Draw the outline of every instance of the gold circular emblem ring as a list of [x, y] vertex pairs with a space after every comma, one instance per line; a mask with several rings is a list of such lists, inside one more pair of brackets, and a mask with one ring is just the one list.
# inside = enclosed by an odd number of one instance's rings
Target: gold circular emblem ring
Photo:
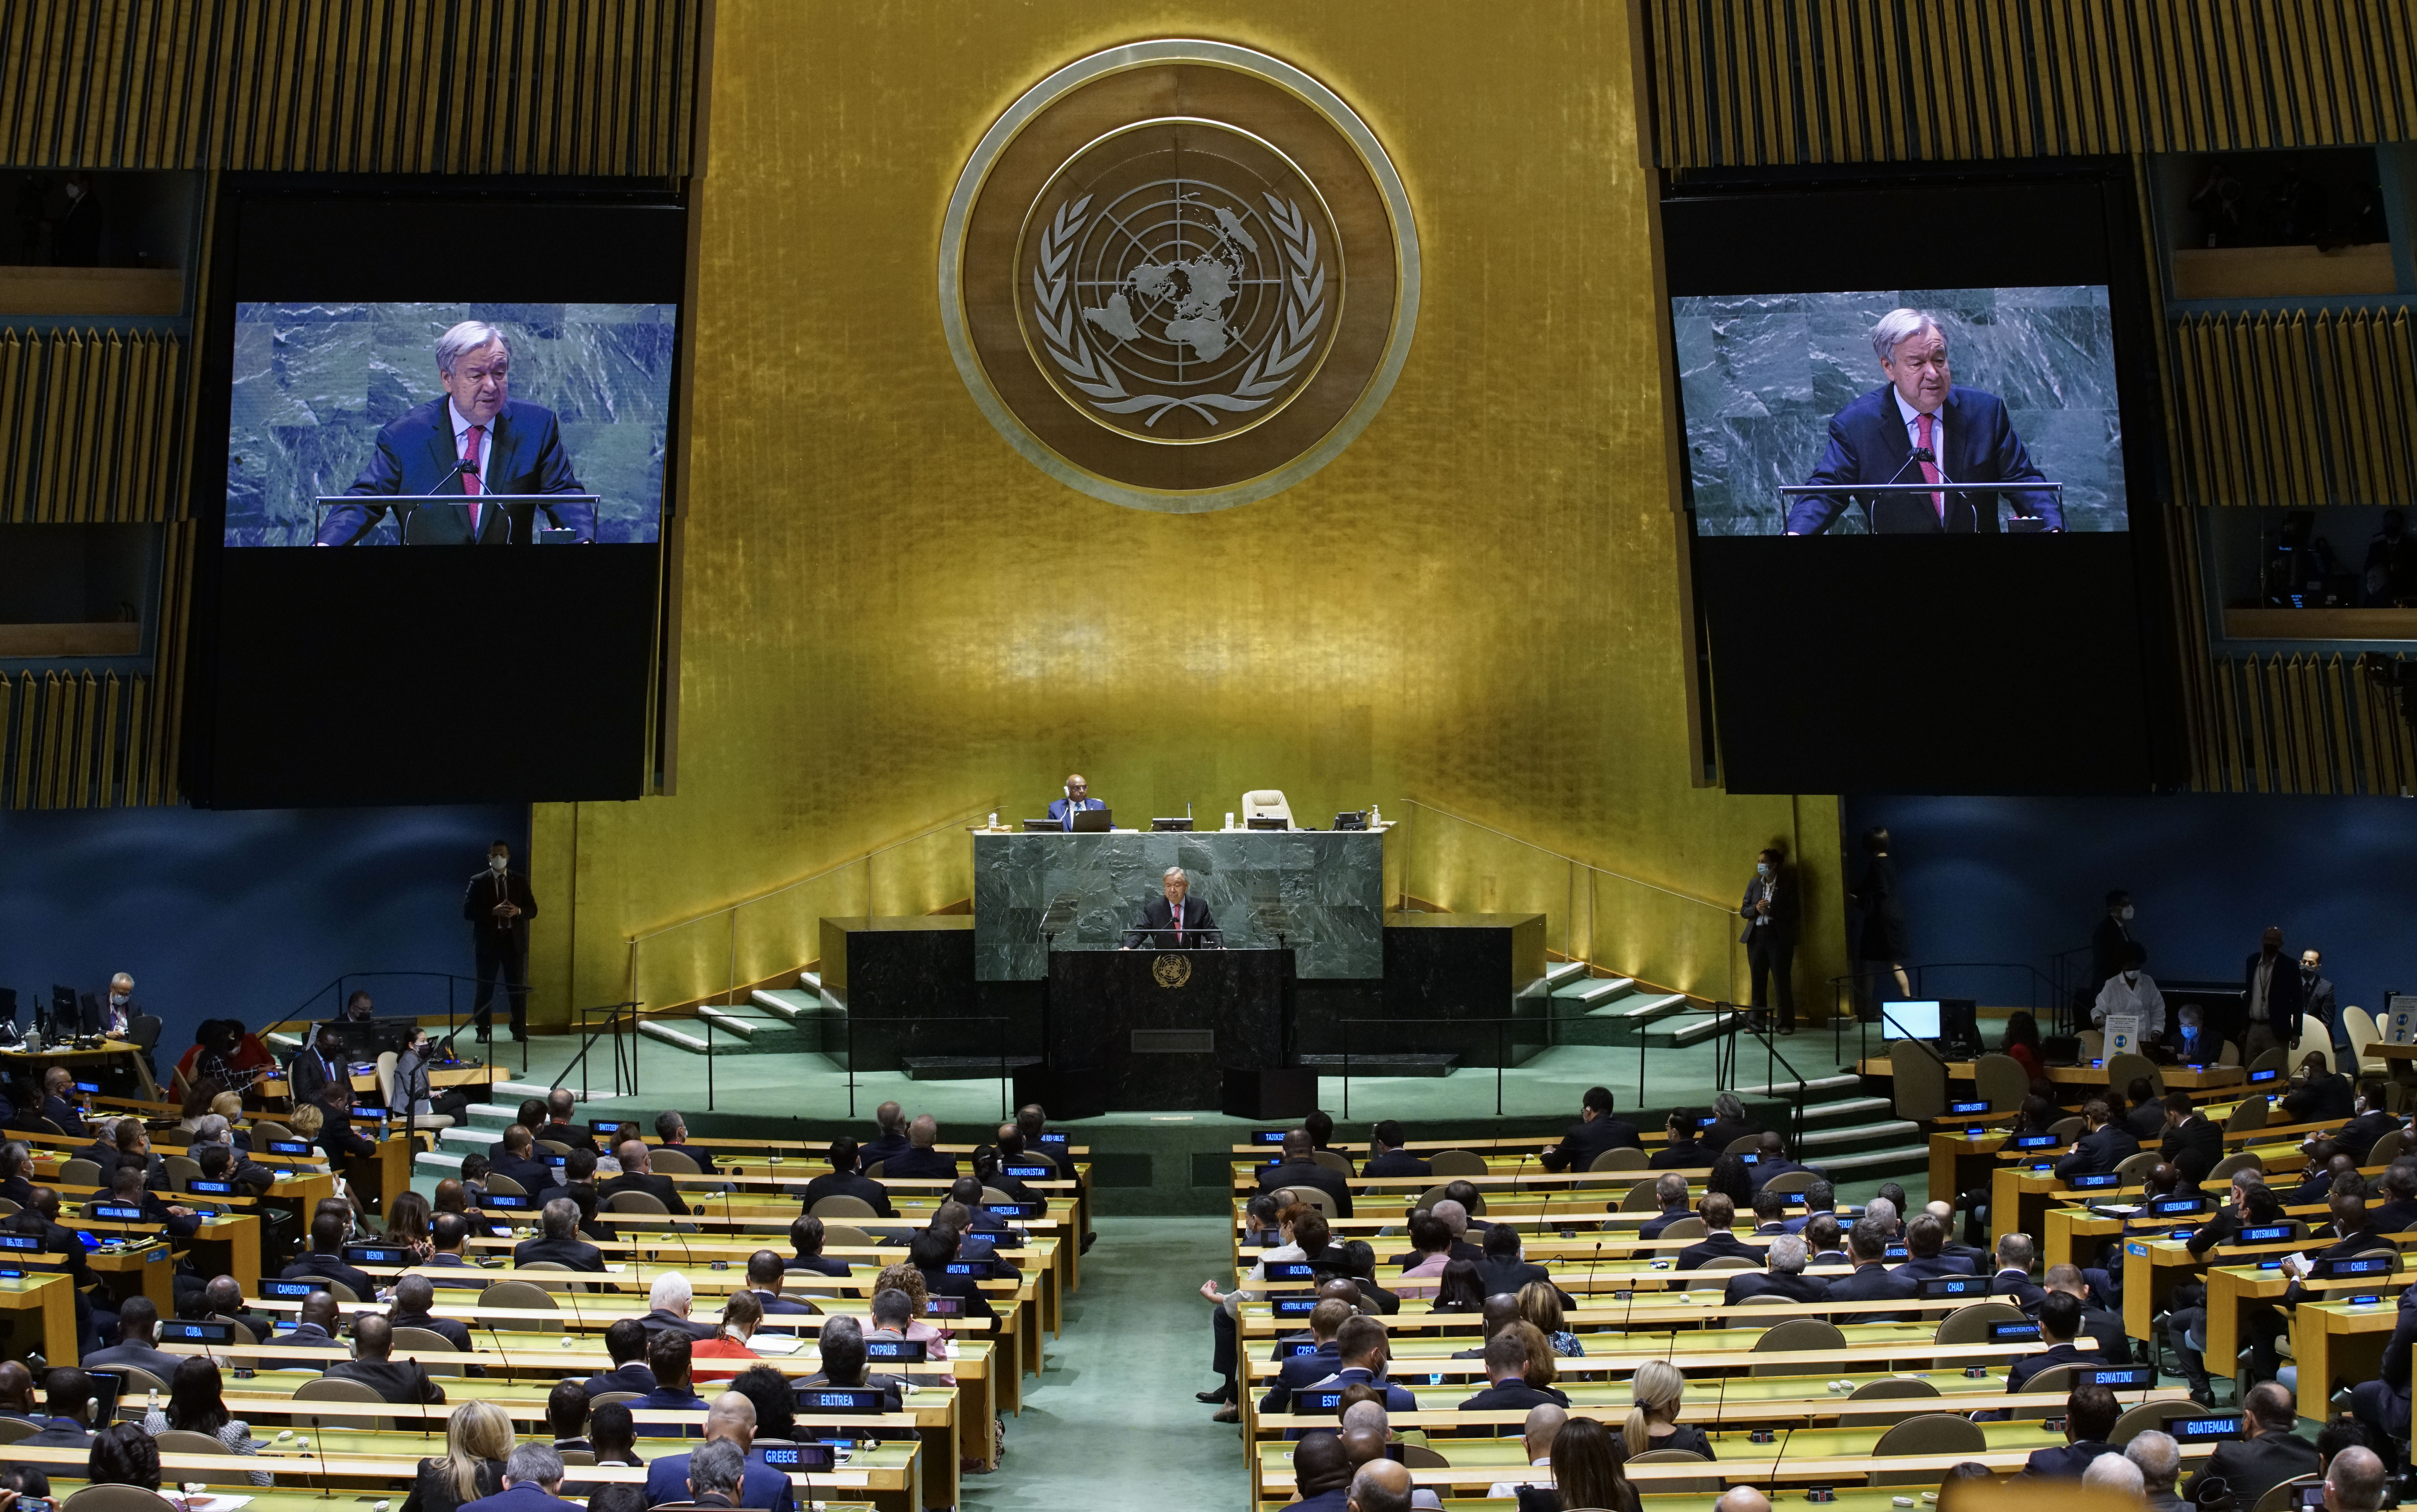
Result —
[[1406, 359], [1419, 307], [1420, 248], [1405, 189], [1374, 134], [1336, 95], [1304, 72], [1264, 53], [1212, 41], [1162, 40], [1119, 47], [1068, 65], [1026, 92], [981, 139], [962, 174], [945, 216], [939, 263], [940, 305], [950, 352], [980, 409], [1022, 455], [1072, 488], [1118, 505], [1166, 512], [1199, 512], [1256, 501], [1306, 477], [1341, 452], [1382, 406]]
[[1188, 960], [1182, 954], [1163, 953], [1156, 956], [1152, 969], [1153, 977], [1161, 987], [1171, 990], [1185, 986], [1193, 973]]

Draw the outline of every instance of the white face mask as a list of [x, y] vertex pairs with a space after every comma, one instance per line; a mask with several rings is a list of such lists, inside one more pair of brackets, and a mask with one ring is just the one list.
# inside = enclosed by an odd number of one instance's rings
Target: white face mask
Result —
[[129, 999], [130, 994], [123, 992], [113, 991], [110, 1000], [113, 1006], [122, 1006]]
[[2132, 904], [2121, 905], [2119, 915], [2121, 920], [2128, 922], [2134, 918], [2135, 910]]
[[505, 872], [508, 863], [508, 858], [500, 855], [490, 856], [489, 867], [494, 872], [500, 873]]
[[1772, 869], [1768, 862], [1757, 863], [1756, 872], [1759, 877], [1767, 879], [1771, 875]]
[[2136, 986], [2139, 974], [2136, 971], [2124, 972], [2124, 979], [2127, 986]]

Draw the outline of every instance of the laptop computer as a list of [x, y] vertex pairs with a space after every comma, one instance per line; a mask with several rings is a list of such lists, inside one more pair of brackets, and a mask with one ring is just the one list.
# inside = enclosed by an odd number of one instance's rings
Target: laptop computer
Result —
[[1113, 829], [1113, 809], [1086, 809], [1075, 814], [1072, 828], [1076, 833], [1106, 833]]

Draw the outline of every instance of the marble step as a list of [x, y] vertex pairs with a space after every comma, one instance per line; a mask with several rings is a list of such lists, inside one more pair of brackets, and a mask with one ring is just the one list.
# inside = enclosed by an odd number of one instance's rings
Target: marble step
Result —
[[1644, 1034], [1658, 1041], [1666, 1041], [1675, 1048], [1696, 1044], [1723, 1033], [1733, 1032], [1735, 1024], [1742, 1019], [1742, 1013], [1730, 1011], [1673, 1014], [1657, 1019], [1646, 1024]]
[[751, 993], [751, 1001], [752, 1005], [786, 1021], [795, 1022], [803, 1014], [816, 1011], [820, 1005], [819, 997], [798, 990], [757, 989]]
[[1902, 1144], [1871, 1151], [1823, 1157], [1817, 1164], [1835, 1181], [1843, 1178], [1908, 1173], [1926, 1170], [1928, 1152], [1924, 1144]]
[[[1797, 1142], [1803, 1151], [1811, 1152], [1854, 1145], [1879, 1139], [1898, 1139], [1921, 1133], [1922, 1126], [1914, 1121], [1892, 1119], [1834, 1128], [1814, 1129], [1803, 1132]], [[1809, 1159], [1807, 1163], [1826, 1166], [1826, 1162]], [[1921, 1147], [1926, 1163], [1927, 1145]]]
[[766, 1027], [765, 1021], [742, 1017], [722, 1007], [704, 1005], [695, 1010], [696, 1020], [712, 1024], [715, 1032], [737, 1036], [741, 1041], [752, 1042], [759, 1031]]
[[1870, 1096], [1822, 1102], [1807, 1101], [1802, 1114], [1807, 1123], [1849, 1118], [1867, 1118], [1874, 1114], [1886, 1113], [1893, 1108], [1893, 1100], [1887, 1097]]
[[1615, 1002], [1628, 994], [1635, 986], [1634, 978], [1615, 976], [1598, 979], [1589, 978], [1573, 980], [1571, 984], [1555, 990], [1551, 995], [1558, 1001], [1573, 1004], [1588, 1011]]
[[1591, 1010], [1590, 1016], [1612, 1017], [1633, 1024], [1648, 1024], [1686, 1009], [1689, 999], [1682, 993], [1635, 995], [1632, 993], [1608, 1005]]
[[[640, 1022], [638, 1032], [644, 1036], [689, 1052], [701, 1055], [712, 1053], [704, 1038], [661, 1020], [645, 1020]], [[737, 1048], [736, 1044], [726, 1044], [713, 1048], [721, 1053], [734, 1053]]]
[[1806, 1096], [1809, 1103], [1816, 1095], [1858, 1090], [1862, 1084], [1862, 1078], [1852, 1072], [1836, 1076], [1813, 1078], [1800, 1081], [1792, 1081], [1755, 1086], [1742, 1086], [1732, 1089], [1739, 1097], [1751, 1100], [1785, 1100], [1801, 1089]]
[[1543, 978], [1548, 989], [1555, 990], [1588, 979], [1589, 967], [1584, 960], [1563, 960], [1548, 964]]

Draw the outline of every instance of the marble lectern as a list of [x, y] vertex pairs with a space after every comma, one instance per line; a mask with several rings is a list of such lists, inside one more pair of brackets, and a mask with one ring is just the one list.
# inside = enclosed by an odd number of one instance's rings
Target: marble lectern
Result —
[[1047, 976], [1046, 949], [1038, 929], [1053, 900], [1072, 895], [1074, 924], [1056, 939], [1057, 950], [1115, 950], [1170, 866], [1181, 866], [1191, 876], [1191, 896], [1207, 901], [1230, 948], [1271, 949], [1280, 944], [1263, 925], [1262, 903], [1280, 903], [1290, 927], [1283, 944], [1294, 949], [1298, 978], [1375, 979], [1384, 975], [1385, 861], [1393, 825], [1363, 831], [1233, 831], [1071, 833], [975, 832], [975, 974], [978, 981], [1041, 980]]

